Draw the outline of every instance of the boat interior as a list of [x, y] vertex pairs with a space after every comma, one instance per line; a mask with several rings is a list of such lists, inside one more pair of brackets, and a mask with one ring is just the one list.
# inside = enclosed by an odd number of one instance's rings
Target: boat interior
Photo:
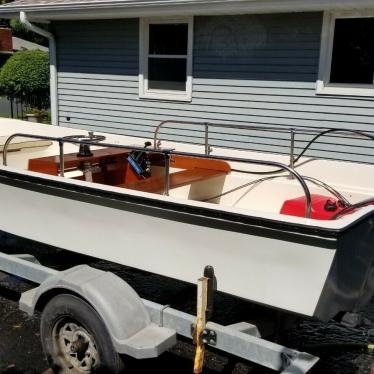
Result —
[[[24, 133], [21, 127], [17, 133], [2, 137], [3, 164], [9, 166], [17, 166], [30, 171], [70, 179], [94, 183], [99, 187], [109, 186], [158, 195], [164, 195], [185, 200], [271, 213], [323, 220], [343, 219], [361, 207], [371, 204], [374, 193], [374, 184], [368, 173], [373, 174], [373, 165], [321, 160], [315, 160], [295, 156], [292, 151], [290, 158], [272, 156], [259, 154], [243, 153], [239, 158], [235, 153], [212, 155], [210, 146], [206, 143], [203, 152], [190, 151], [181, 144], [173, 143], [171, 148], [161, 148], [159, 137], [159, 126], [155, 131], [154, 143], [142, 141], [133, 146], [129, 146], [129, 140], [124, 137], [113, 138], [91, 133], [71, 135], [72, 129], [65, 128], [62, 136], [60, 127], [60, 134], [36, 135], [32, 132]], [[356, 177], [354, 184], [343, 177], [350, 167]]]

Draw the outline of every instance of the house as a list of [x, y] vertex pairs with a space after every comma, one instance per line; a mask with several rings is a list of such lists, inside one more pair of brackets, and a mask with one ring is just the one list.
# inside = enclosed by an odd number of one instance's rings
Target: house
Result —
[[[307, 128], [349, 128], [374, 132], [374, 4], [372, 0], [133, 0], [19, 0], [0, 7], [0, 17], [17, 17], [21, 14], [25, 23], [49, 22], [48, 34], [57, 51], [51, 50], [52, 79], [56, 72], [53, 95], [56, 99], [53, 105], [55, 124], [66, 126], [152, 138], [156, 124], [165, 119], [241, 124], [281, 128], [292, 127], [297, 131], [298, 149], [306, 144], [309, 135], [302, 133]], [[284, 133], [214, 128], [210, 134], [210, 145], [284, 153], [289, 153], [289, 135]], [[372, 142], [339, 135], [327, 137], [310, 151], [310, 155], [373, 162], [374, 150]], [[205, 133], [194, 127], [177, 124], [163, 131], [163, 138], [202, 142]]]
[[6, 27], [0, 27], [0, 66], [2, 66], [13, 53], [12, 33], [10, 29]]
[[5, 62], [14, 52], [22, 50], [39, 50], [43, 51], [48, 52], [48, 48], [44, 46], [38, 44], [21, 38], [12, 36], [12, 30], [7, 27], [0, 27], [0, 66], [2, 66]]

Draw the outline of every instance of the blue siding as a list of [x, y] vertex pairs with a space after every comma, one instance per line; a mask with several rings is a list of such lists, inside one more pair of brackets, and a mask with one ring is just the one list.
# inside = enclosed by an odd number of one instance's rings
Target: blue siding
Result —
[[244, 16], [206, 17], [197, 18], [196, 22], [195, 39], [194, 47], [195, 51], [195, 65], [194, 74], [195, 78], [230, 79], [238, 80], [291, 81], [313, 82], [316, 80], [319, 52], [321, 18], [319, 14], [295, 14], [291, 15], [266, 15]]
[[[139, 23], [137, 19], [123, 20], [54, 23], [54, 27], [58, 40], [60, 120], [61, 125], [151, 138], [155, 127], [162, 120], [173, 119], [269, 126], [294, 127], [298, 130], [297, 149], [303, 147], [311, 136], [302, 133], [307, 128], [350, 128], [374, 132], [374, 98], [319, 96], [315, 93], [318, 68], [322, 14], [316, 13], [290, 14], [195, 17], [193, 79], [193, 93], [191, 103], [144, 100], [138, 98], [139, 32]], [[289, 136], [282, 133], [231, 130], [221, 131], [216, 129], [211, 131], [211, 145], [284, 153], [289, 151]], [[370, 162], [374, 160], [374, 148], [372, 142], [342, 137], [330, 136], [313, 146], [310, 155]], [[196, 128], [185, 128], [175, 125], [162, 132], [164, 138], [175, 140], [187, 139], [193, 142], [203, 142], [203, 133]]]

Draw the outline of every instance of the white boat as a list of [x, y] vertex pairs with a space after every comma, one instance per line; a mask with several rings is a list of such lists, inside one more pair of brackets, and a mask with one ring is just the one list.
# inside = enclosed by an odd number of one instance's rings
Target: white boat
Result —
[[[275, 308], [324, 320], [331, 318], [341, 312], [360, 310], [371, 297], [374, 281], [373, 252], [374, 234], [374, 208], [370, 203], [374, 193], [374, 165], [293, 157], [290, 165], [287, 156], [233, 150], [217, 149], [209, 156], [209, 147], [179, 143], [163, 142], [160, 149], [156, 134], [155, 144], [144, 149], [145, 140], [105, 133], [105, 140], [76, 129], [27, 123], [22, 121], [0, 119], [0, 134], [3, 146], [3, 162], [0, 168], [0, 202], [3, 213], [0, 218], [0, 230], [70, 251], [80, 253], [192, 283], [198, 278], [204, 265], [213, 265], [218, 279], [218, 290], [232, 295]], [[89, 138], [71, 137], [82, 134]]]

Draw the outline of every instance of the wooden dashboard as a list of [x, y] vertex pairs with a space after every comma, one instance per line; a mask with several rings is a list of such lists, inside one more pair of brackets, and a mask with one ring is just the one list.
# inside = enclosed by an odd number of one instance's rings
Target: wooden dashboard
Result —
[[[92, 172], [92, 182], [132, 189], [145, 192], [158, 193], [162, 193], [164, 189], [164, 175], [151, 176], [145, 179], [139, 176], [134, 172], [127, 159], [130, 152], [123, 149], [113, 148], [104, 148], [92, 151], [93, 155], [88, 157], [79, 157], [76, 153], [64, 154], [64, 173], [71, 171], [83, 170], [86, 165], [90, 165]], [[187, 185], [214, 177], [228, 174], [231, 170], [229, 163], [219, 160], [215, 160], [196, 157], [171, 155], [170, 168], [184, 169], [170, 174], [170, 189]], [[58, 155], [29, 159], [28, 170], [56, 176], [59, 175], [60, 165], [60, 160]], [[164, 167], [164, 162], [163, 155], [149, 151], [148, 153], [152, 167]], [[73, 177], [73, 179], [85, 179], [83, 175]]]

